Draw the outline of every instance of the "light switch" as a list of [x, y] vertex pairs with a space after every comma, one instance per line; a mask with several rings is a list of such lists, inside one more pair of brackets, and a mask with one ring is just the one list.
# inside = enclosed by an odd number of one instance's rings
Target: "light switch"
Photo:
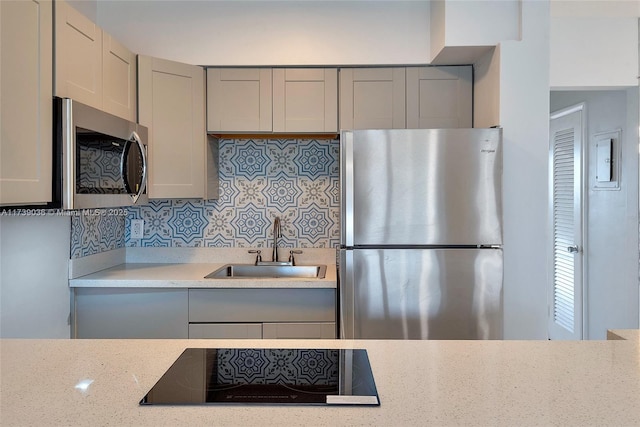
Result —
[[597, 141], [596, 147], [596, 182], [610, 182], [612, 178], [613, 157], [612, 156], [612, 139], [608, 138]]

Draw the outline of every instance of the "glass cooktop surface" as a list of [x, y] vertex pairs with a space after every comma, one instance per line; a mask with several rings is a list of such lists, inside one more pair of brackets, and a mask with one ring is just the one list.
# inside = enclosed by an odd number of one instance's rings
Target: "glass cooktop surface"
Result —
[[140, 402], [141, 405], [183, 405], [228, 404], [339, 405], [362, 405], [379, 406], [380, 402], [366, 350], [362, 349], [281, 349], [225, 348], [216, 349], [202, 348], [187, 348]]

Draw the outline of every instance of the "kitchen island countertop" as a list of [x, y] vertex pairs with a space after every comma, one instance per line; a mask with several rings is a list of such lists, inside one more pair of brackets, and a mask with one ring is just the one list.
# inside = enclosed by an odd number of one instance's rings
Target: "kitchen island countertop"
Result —
[[[637, 331], [615, 331], [616, 340], [604, 341], [419, 341], [271, 340], [0, 340], [0, 424], [4, 426], [54, 425], [221, 425], [225, 426], [284, 425], [379, 425], [383, 426], [442, 425], [563, 425], [640, 425], [640, 348]], [[339, 348], [367, 348], [381, 402], [381, 407], [268, 406], [138, 406], [139, 401], [186, 347]]]

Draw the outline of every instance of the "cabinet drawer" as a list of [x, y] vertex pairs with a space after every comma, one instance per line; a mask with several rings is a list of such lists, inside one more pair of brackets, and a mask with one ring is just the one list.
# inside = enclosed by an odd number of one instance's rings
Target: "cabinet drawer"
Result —
[[330, 322], [326, 323], [265, 323], [262, 328], [263, 338], [268, 339], [336, 339], [336, 323]]
[[188, 338], [188, 320], [187, 316], [188, 298], [186, 290], [170, 289], [99, 288], [75, 288], [75, 294], [76, 338]]
[[262, 324], [257, 323], [251, 324], [246, 323], [218, 324], [203, 324], [189, 324], [189, 339], [258, 339], [262, 338]]
[[257, 322], [335, 322], [335, 289], [189, 289], [189, 322], [213, 323], [218, 322], [238, 322], [242, 323]]

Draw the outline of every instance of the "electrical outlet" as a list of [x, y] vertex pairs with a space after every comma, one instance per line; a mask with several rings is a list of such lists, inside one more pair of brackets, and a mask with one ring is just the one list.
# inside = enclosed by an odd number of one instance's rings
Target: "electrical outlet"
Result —
[[131, 238], [134, 239], [142, 239], [144, 234], [143, 229], [144, 231], [144, 220], [142, 219], [132, 219], [131, 222]]

